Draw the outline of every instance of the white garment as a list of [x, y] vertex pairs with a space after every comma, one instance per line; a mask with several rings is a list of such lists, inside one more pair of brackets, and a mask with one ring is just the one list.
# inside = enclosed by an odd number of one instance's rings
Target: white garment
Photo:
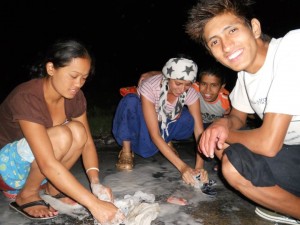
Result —
[[158, 203], [154, 203], [155, 201], [155, 197], [153, 194], [149, 194], [139, 191], [137, 191], [133, 196], [129, 195], [125, 195], [123, 199], [115, 199], [114, 204], [125, 214], [126, 218], [124, 222], [125, 225], [150, 225], [153, 220], [158, 216], [159, 210], [159, 205]]
[[65, 214], [77, 219], [82, 220], [88, 217], [90, 214], [86, 208], [81, 205], [77, 203], [73, 205], [68, 205], [70, 204], [65, 203], [60, 200], [53, 197], [44, 193], [44, 191], [41, 191], [40, 194], [41, 198], [46, 202], [51, 205], [51, 207], [55, 208], [59, 213], [60, 214]]
[[250, 113], [256, 112], [259, 117], [263, 119], [265, 113], [279, 113], [291, 115], [294, 115], [287, 132], [284, 142], [284, 144], [293, 145], [300, 144], [300, 103], [299, 105], [300, 89], [300, 29], [298, 30], [291, 31], [281, 38], [277, 39], [273, 38], [269, 44], [267, 55], [264, 64], [257, 73], [251, 74], [244, 71], [239, 72], [236, 84], [230, 95], [231, 102], [233, 107], [243, 112]]
[[[150, 225], [152, 221], [156, 219], [159, 213], [160, 208], [158, 203], [155, 203], [155, 196], [152, 194], [148, 194], [141, 191], [137, 191], [133, 196], [129, 195], [125, 195], [123, 199], [116, 199], [115, 198], [114, 203], [126, 217], [125, 221], [122, 222], [122, 225]], [[115, 223], [114, 222], [109, 224], [104, 224], [107, 225], [119, 225], [120, 223], [119, 222]], [[100, 225], [102, 224], [98, 223], [95, 219], [94, 225]]]

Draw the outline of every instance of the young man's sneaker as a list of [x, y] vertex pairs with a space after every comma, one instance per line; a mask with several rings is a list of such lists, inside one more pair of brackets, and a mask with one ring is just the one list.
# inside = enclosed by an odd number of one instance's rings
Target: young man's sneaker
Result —
[[300, 224], [300, 221], [295, 219], [294, 218], [285, 216], [281, 214], [277, 213], [273, 211], [271, 211], [261, 207], [256, 207], [255, 212], [257, 215], [267, 220], [274, 222], [282, 223], [283, 224], [287, 224], [296, 225]]

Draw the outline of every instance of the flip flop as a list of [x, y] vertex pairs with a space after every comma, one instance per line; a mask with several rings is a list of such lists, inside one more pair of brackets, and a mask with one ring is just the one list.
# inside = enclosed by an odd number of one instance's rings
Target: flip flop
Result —
[[[61, 192], [55, 195], [51, 195], [49, 194], [44, 190], [42, 195], [41, 196], [42, 199], [50, 204], [51, 204], [51, 200], [49, 200], [49, 198], [53, 198], [57, 200], [60, 200], [62, 198], [71, 198], [62, 193]], [[71, 206], [76, 206], [74, 207], [80, 206], [81, 209], [82, 206], [81, 205], [74, 201], [74, 204], [70, 204], [66, 203], [64, 204], [67, 204]]]
[[52, 196], [50, 197], [57, 199], [65, 198], [69, 197], [64, 194], [62, 193], [61, 192], [53, 196], [47, 193], [46, 192], [45, 190], [44, 193], [46, 195]]
[[21, 206], [16, 203], [15, 201], [10, 203], [10, 207], [23, 215], [28, 218], [32, 220], [45, 220], [52, 219], [56, 217], [58, 216], [56, 215], [49, 217], [35, 217], [31, 215], [24, 211], [24, 209], [30, 207], [40, 205], [44, 206], [49, 207], [49, 203], [48, 205], [44, 200], [38, 200], [36, 201], [31, 202], [21, 205]]

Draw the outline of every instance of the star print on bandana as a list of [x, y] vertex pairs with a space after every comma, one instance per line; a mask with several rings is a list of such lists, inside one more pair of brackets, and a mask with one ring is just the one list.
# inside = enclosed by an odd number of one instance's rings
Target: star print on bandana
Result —
[[194, 71], [193, 66], [188, 67], [187, 65], [186, 68], [183, 72], [186, 72], [189, 76], [190, 72], [193, 72]]
[[181, 58], [173, 58], [173, 62], [178, 63], [179, 60], [181, 60]]
[[165, 65], [162, 70], [164, 77], [170, 79], [187, 80], [193, 82], [195, 81], [197, 73], [198, 68], [196, 64], [196, 63], [191, 60], [184, 58], [171, 58]]
[[172, 67], [168, 68], [167, 69], [167, 74], [171, 76], [172, 72], [174, 71]]

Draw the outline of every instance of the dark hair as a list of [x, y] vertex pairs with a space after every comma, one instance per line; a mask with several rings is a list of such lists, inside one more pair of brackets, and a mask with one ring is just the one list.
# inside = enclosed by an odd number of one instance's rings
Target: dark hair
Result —
[[199, 76], [199, 82], [201, 82], [201, 80], [202, 76], [207, 75], [213, 76], [217, 77], [220, 81], [221, 85], [225, 84], [226, 83], [226, 79], [221, 70], [217, 67], [211, 67], [207, 69], [205, 69], [200, 71]]
[[204, 38], [204, 28], [207, 23], [213, 18], [218, 15], [229, 12], [235, 15], [239, 18], [243, 20], [245, 24], [251, 27], [251, 20], [254, 16], [253, 11], [251, 7], [255, 2], [251, 0], [200, 0], [197, 4], [190, 9], [188, 13], [188, 18], [187, 22], [185, 26], [186, 32], [191, 38], [193, 40], [201, 44], [206, 47], [206, 42]]
[[45, 55], [34, 64], [30, 69], [30, 73], [31, 77], [43, 77], [47, 76], [46, 65], [48, 62], [52, 62], [55, 69], [67, 66], [71, 61], [72, 59], [77, 58], [85, 58], [91, 60], [91, 64], [90, 75], [93, 75], [95, 71], [95, 62], [94, 58], [88, 50], [82, 43], [77, 40], [73, 39], [59, 39], [48, 48]]
[[187, 59], [192, 60], [192, 59], [191, 55], [190, 55], [186, 53], [177, 53], [176, 56], [176, 58], [183, 58]]

